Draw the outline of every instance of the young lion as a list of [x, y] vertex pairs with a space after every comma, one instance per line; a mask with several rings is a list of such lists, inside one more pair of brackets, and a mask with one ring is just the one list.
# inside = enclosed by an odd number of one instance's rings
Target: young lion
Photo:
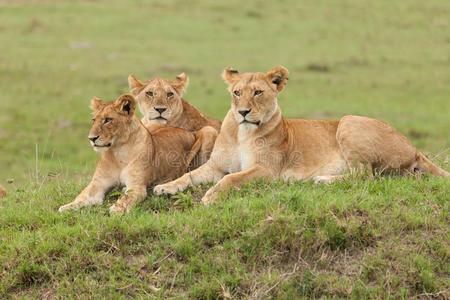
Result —
[[93, 124], [88, 137], [93, 148], [97, 152], [102, 154], [91, 182], [74, 201], [59, 208], [60, 212], [71, 209], [77, 209], [86, 206], [101, 204], [107, 191], [113, 187], [123, 183], [126, 187], [126, 193], [109, 209], [113, 213], [121, 213], [128, 212], [134, 204], [146, 197], [148, 186], [174, 179], [186, 172], [188, 165], [196, 153], [194, 144], [195, 140], [194, 134], [179, 128], [163, 127], [150, 133], [147, 129], [135, 115], [136, 102], [132, 95], [123, 95], [113, 102], [104, 102], [98, 98], [92, 99], [91, 106], [94, 115]]
[[155, 78], [142, 82], [132, 75], [129, 75], [128, 80], [130, 90], [138, 102], [140, 109], [144, 116], [142, 121], [148, 128], [157, 128], [163, 125], [182, 128], [189, 131], [197, 132], [201, 139], [201, 148], [199, 153], [199, 157], [195, 158], [197, 166], [206, 162], [211, 154], [215, 141], [221, 126], [221, 122], [205, 116], [193, 106], [184, 100], [182, 96], [188, 85], [189, 81], [187, 74], [183, 73], [177, 76], [175, 80], [170, 81], [160, 78]]
[[190, 186], [208, 182], [219, 182], [203, 196], [202, 203], [207, 204], [215, 201], [220, 192], [257, 178], [293, 180], [303, 180], [312, 179], [318, 182], [331, 182], [340, 178], [344, 172], [356, 166], [363, 165], [377, 170], [423, 171], [439, 176], [450, 177], [449, 173], [436, 166], [420, 152], [402, 135], [385, 123], [371, 118], [356, 116], [345, 116], [340, 121], [299, 120], [283, 119], [276, 97], [284, 88], [288, 79], [288, 70], [283, 67], [277, 67], [266, 73], [243, 73], [230, 69], [224, 70], [223, 77], [228, 84], [232, 97], [231, 109], [224, 120], [222, 128], [209, 161], [198, 169], [172, 182], [156, 186], [154, 190], [156, 194], [173, 194]]

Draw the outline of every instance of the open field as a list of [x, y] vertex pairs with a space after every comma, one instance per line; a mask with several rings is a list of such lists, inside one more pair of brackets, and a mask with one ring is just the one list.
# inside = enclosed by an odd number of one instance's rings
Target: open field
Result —
[[55, 212], [59, 206], [72, 200], [88, 181], [97, 158], [86, 139], [90, 124], [89, 100], [95, 95], [109, 100], [127, 91], [127, 77], [131, 72], [142, 78], [159, 75], [170, 78], [184, 71], [192, 80], [185, 98], [211, 117], [223, 118], [229, 106], [229, 96], [219, 74], [225, 66], [232, 66], [243, 71], [264, 71], [276, 65], [285, 65], [291, 73], [287, 88], [279, 97], [279, 103], [288, 117], [333, 119], [348, 114], [366, 115], [387, 121], [400, 130], [444, 168], [450, 171], [450, 3], [441, 0], [419, 1], [309, 1], [179, 1], [7, 1], [0, 1], [0, 183], [8, 189], [9, 196], [0, 203], [0, 297], [123, 298], [127, 297], [178, 298], [278, 298], [283, 299], [331, 297], [377, 298], [450, 297], [450, 185], [447, 178], [382, 178], [374, 180], [358, 177], [328, 186], [315, 186], [310, 183], [282, 184], [253, 183], [208, 209], [196, 202], [207, 186], [170, 199], [151, 196], [129, 215], [120, 218], [108, 216], [108, 207], [120, 192], [114, 192], [103, 206], [66, 214]]

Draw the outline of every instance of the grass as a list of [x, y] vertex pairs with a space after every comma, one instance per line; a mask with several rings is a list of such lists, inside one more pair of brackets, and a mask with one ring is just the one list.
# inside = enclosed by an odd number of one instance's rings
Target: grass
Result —
[[126, 75], [173, 77], [184, 70], [190, 75], [191, 83], [186, 98], [208, 115], [222, 119], [229, 106], [229, 97], [219, 75], [226, 65], [248, 71], [265, 70], [280, 63], [292, 71], [287, 88], [280, 97], [280, 104], [287, 117], [338, 118], [346, 114], [361, 114], [383, 119], [402, 131], [420, 148], [429, 153], [446, 169], [450, 169], [449, 140], [450, 81], [448, 48], [450, 44], [450, 5], [442, 1], [320, 1], [146, 1], [79, 1], [3, 2], [0, 6], [0, 110], [0, 181], [9, 190], [9, 196], [0, 202], [0, 297], [24, 298], [49, 297], [82, 298], [259, 298], [403, 298], [450, 297], [449, 180], [430, 177], [416, 178], [385, 177], [374, 180], [356, 177], [328, 186], [315, 186], [309, 183], [250, 184], [207, 209], [196, 202], [207, 187], [201, 187], [173, 198], [151, 196], [130, 214], [121, 218], [108, 216], [108, 207], [120, 191], [111, 194], [104, 205], [67, 214], [57, 214], [57, 207], [73, 199], [88, 181], [97, 157], [88, 145], [86, 137], [90, 124], [89, 99], [95, 95], [110, 99], [127, 90]]

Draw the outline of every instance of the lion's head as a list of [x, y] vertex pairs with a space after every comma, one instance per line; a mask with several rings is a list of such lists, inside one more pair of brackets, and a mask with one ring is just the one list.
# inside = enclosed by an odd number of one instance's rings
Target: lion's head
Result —
[[136, 101], [132, 95], [123, 95], [112, 102], [105, 102], [95, 96], [91, 101], [91, 108], [93, 111], [93, 123], [88, 137], [93, 148], [97, 152], [103, 152], [116, 145], [121, 145], [127, 141], [133, 129], [133, 121], [136, 105]]
[[165, 124], [174, 119], [181, 114], [183, 109], [182, 96], [188, 85], [189, 80], [186, 74], [182, 73], [173, 80], [167, 80], [160, 78], [156, 78], [143, 82], [139, 81], [135, 76], [129, 75], [128, 79], [130, 91], [136, 98], [139, 105], [140, 109], [144, 116], [148, 121]]
[[240, 73], [234, 69], [228, 68], [223, 72], [222, 77], [229, 85], [229, 90], [232, 96], [232, 103], [231, 108], [236, 120], [239, 124], [248, 128], [256, 128], [262, 124], [268, 122], [276, 111], [278, 106], [277, 100], [277, 96], [284, 88], [287, 82], [289, 71], [285, 68], [280, 66], [272, 69], [266, 73]]

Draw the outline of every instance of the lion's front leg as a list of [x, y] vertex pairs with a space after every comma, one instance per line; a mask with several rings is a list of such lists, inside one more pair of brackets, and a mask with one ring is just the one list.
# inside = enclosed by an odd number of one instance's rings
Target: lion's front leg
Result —
[[83, 207], [101, 204], [103, 201], [105, 194], [110, 188], [114, 186], [116, 182], [112, 179], [106, 180], [101, 180], [94, 178], [86, 188], [78, 195], [74, 201], [68, 204], [62, 206], [57, 210], [60, 212], [79, 209]]
[[196, 137], [196, 141], [193, 147], [194, 148], [198, 147], [199, 148], [191, 162], [191, 167], [195, 169], [196, 168], [204, 164], [208, 161], [210, 157], [214, 147], [215, 141], [219, 133], [216, 129], [211, 126], [205, 126], [199, 130], [195, 133]]
[[156, 195], [169, 194], [171, 195], [184, 190], [190, 186], [198, 185], [204, 183], [212, 182], [216, 182], [222, 178], [226, 174], [222, 171], [210, 161], [208, 162], [197, 169], [191, 172], [187, 173], [181, 177], [171, 182], [164, 184], [159, 185], [154, 188], [154, 192]]
[[117, 169], [113, 166], [104, 161], [100, 161], [98, 165], [95, 173], [91, 181], [85, 189], [78, 195], [74, 201], [68, 204], [61, 206], [58, 211], [61, 212], [71, 210], [79, 209], [83, 207], [101, 204], [104, 201], [105, 193], [117, 184], [118, 184], [118, 173]]
[[122, 173], [126, 187], [125, 194], [120, 197], [115, 204], [110, 207], [110, 214], [121, 214], [128, 213], [135, 204], [145, 199], [147, 195], [147, 186], [149, 182], [149, 178], [147, 170], [149, 166], [143, 162], [141, 158], [136, 158], [136, 160], [128, 165], [126, 170], [122, 171]]
[[272, 172], [266, 168], [262, 166], [256, 165], [244, 171], [239, 172], [227, 175], [220, 180], [216, 185], [209, 189], [201, 200], [204, 205], [208, 205], [216, 201], [220, 194], [221, 193], [226, 193], [229, 189], [234, 187], [238, 187], [253, 180], [261, 178], [269, 178], [273, 177]]
[[147, 195], [147, 186], [143, 185], [129, 187], [124, 195], [120, 197], [116, 203], [110, 207], [110, 213], [119, 215], [121, 214], [128, 213], [134, 205], [145, 199]]

